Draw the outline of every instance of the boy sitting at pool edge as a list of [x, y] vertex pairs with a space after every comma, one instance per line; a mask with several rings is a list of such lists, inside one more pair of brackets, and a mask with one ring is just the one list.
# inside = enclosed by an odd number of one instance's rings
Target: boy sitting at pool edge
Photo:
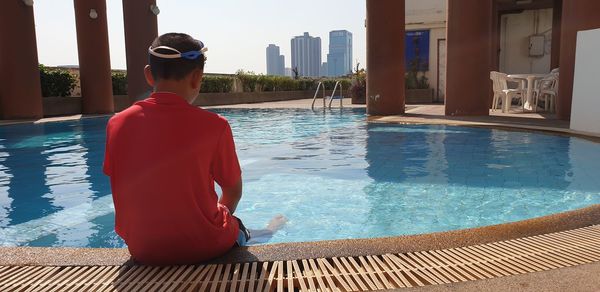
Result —
[[[276, 216], [263, 231], [248, 231], [239, 219], [233, 215], [242, 196], [242, 177], [231, 129], [225, 118], [192, 105], [199, 93], [206, 59], [204, 44], [186, 34], [169, 33], [156, 37], [149, 49], [149, 64], [144, 69], [146, 80], [154, 89], [150, 96], [112, 117], [107, 126], [106, 148], [103, 170], [110, 178], [115, 210], [115, 230], [124, 240], [134, 260], [146, 264], [158, 265], [191, 264], [215, 258], [225, 253], [234, 246], [244, 246], [250, 238], [250, 234], [271, 237], [287, 220], [282, 216]], [[214, 187], [216, 181], [224, 192], [219, 200]]]

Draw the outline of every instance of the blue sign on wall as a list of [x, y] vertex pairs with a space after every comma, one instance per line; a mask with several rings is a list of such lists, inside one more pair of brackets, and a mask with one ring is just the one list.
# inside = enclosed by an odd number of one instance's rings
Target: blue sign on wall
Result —
[[417, 71], [429, 71], [430, 35], [430, 30], [420, 30], [418, 31], [407, 31], [405, 41], [405, 53], [406, 71], [417, 69]]

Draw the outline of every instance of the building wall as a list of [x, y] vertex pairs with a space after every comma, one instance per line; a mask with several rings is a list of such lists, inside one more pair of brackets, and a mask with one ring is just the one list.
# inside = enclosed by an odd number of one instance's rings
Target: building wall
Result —
[[578, 34], [573, 93], [571, 113], [571, 129], [596, 134], [600, 134], [600, 115], [597, 114], [600, 107], [600, 98], [598, 98], [598, 76], [600, 76], [600, 60], [597, 56], [600, 51], [600, 28], [595, 30], [581, 31]]
[[284, 56], [280, 54], [280, 47], [276, 46], [277, 45], [270, 44], [266, 49], [267, 75], [276, 75], [283, 76], [285, 73], [285, 65]]
[[[502, 15], [501, 26], [504, 30], [501, 35], [500, 71], [511, 73], [547, 73], [551, 70], [550, 66], [551, 60], [552, 26], [553, 9], [542, 9], [540, 10], [526, 10], [520, 13]], [[446, 39], [447, 11], [446, 0], [406, 0], [406, 30], [430, 30], [430, 42], [429, 71], [424, 73], [435, 92], [434, 100], [440, 92], [440, 102], [444, 99], [444, 88], [437, 88], [439, 82], [442, 87], [445, 80], [439, 80], [438, 77], [444, 78], [445, 72], [438, 72], [438, 57], [446, 52], [438, 52], [438, 46], [441, 41]], [[546, 36], [546, 48], [544, 57], [529, 57], [529, 35], [542, 34]], [[440, 64], [440, 68], [445, 68], [445, 64]]]
[[330, 33], [329, 54], [327, 55], [328, 73], [329, 76], [342, 76], [351, 73], [352, 67], [353, 49], [352, 45], [353, 45], [352, 33], [345, 30], [339, 30], [337, 31], [331, 31]]
[[[542, 9], [540, 10], [526, 10], [520, 13], [508, 14], [501, 15], [500, 30], [500, 71], [510, 74], [525, 73], [548, 73], [551, 69], [550, 67], [551, 59], [552, 27], [553, 9]], [[545, 35], [545, 50], [543, 57], [529, 57], [529, 37], [533, 35]]]
[[406, 0], [405, 5], [406, 5], [405, 20], [407, 25], [429, 24], [434, 23], [445, 23], [446, 19], [446, 15], [447, 9], [446, 4], [446, 0]]
[[327, 62], [323, 62], [320, 69], [320, 76], [329, 76], [328, 62], [327, 64]]
[[311, 37], [306, 31], [304, 35], [295, 37], [291, 40], [292, 62], [292, 68], [298, 68], [299, 75], [302, 76], [316, 77], [320, 76], [320, 71], [322, 63], [321, 48], [321, 38], [317, 37]]

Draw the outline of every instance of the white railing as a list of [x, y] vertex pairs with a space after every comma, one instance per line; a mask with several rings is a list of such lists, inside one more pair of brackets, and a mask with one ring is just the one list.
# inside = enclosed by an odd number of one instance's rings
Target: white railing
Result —
[[319, 82], [313, 98], [311, 106], [311, 109], [314, 110], [316, 99], [318, 95], [320, 89], [322, 88], [323, 96], [323, 108], [325, 108], [326, 104], [325, 87], [323, 82]]
[[[334, 89], [330, 97], [329, 102], [328, 108], [331, 109], [333, 99], [339, 99], [340, 101], [340, 108], [343, 108], [343, 86], [341, 82], [339, 81], [337, 81], [335, 85]], [[338, 88], [339, 85], [340, 91], [340, 95], [336, 97], [336, 95], [335, 94]]]
[[[325, 85], [323, 82], [319, 82], [312, 101], [311, 108], [313, 110], [315, 109], [315, 105], [319, 90], [322, 90], [323, 108], [324, 109], [328, 108], [331, 109], [332, 105], [333, 99], [339, 99], [340, 101], [340, 108], [343, 108], [343, 86], [341, 82], [337, 81], [332, 92], [331, 96], [326, 96], [326, 92]], [[339, 87], [340, 95], [338, 96], [334, 95], [337, 91]], [[328, 101], [327, 103], [327, 99], [329, 99]]]

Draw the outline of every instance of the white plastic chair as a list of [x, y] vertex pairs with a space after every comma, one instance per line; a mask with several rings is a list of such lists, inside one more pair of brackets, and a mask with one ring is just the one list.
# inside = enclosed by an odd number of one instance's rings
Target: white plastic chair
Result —
[[492, 71], [490, 74], [490, 78], [493, 83], [493, 90], [494, 94], [492, 106], [492, 110], [494, 111], [498, 109], [501, 101], [502, 105], [502, 112], [504, 113], [509, 111], [513, 98], [519, 98], [522, 106], [524, 107], [524, 90], [521, 85], [516, 89], [510, 89], [508, 86], [508, 81], [514, 81], [507, 76], [509, 75], [500, 72]]
[[535, 108], [537, 111], [538, 104], [540, 99], [544, 100], [544, 105], [545, 111], [550, 112], [555, 112], [555, 108], [556, 100], [558, 94], [559, 78], [559, 74], [557, 69], [555, 69], [546, 77], [538, 82], [535, 89], [534, 93], [535, 103]]

